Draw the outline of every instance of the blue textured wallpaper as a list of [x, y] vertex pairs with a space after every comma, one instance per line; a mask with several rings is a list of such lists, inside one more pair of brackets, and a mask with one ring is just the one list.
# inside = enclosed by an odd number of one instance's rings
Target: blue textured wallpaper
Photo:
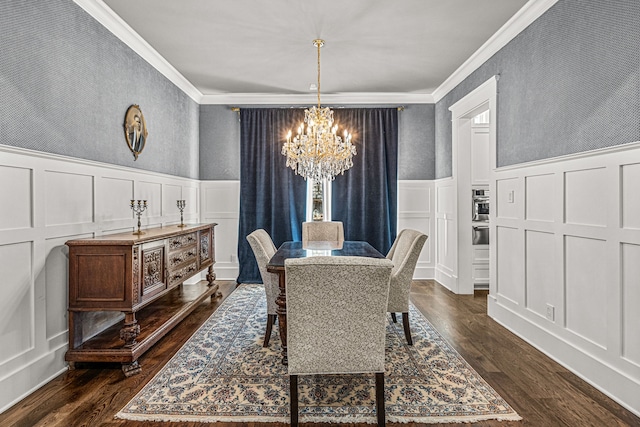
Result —
[[436, 104], [435, 112], [436, 134], [436, 179], [451, 176], [451, 117], [449, 107], [492, 76], [498, 73], [497, 162], [499, 167], [628, 143], [640, 140], [640, 0], [561, 0]]
[[[229, 106], [209, 105], [201, 105], [200, 110], [200, 177], [204, 180], [238, 180], [240, 163], [240, 131], [239, 114], [232, 111]], [[435, 141], [434, 104], [412, 104], [405, 106], [404, 110], [399, 113], [398, 179], [413, 180], [424, 180], [435, 179]], [[355, 105], [343, 107], [354, 108], [362, 108], [391, 107], [388, 105]], [[242, 106], [242, 108], [258, 108], [266, 106]], [[279, 108], [284, 106], [269, 106]]]
[[[71, 0], [26, 1], [22, 0], [0, 0], [0, 144], [25, 148], [198, 179], [199, 150], [198, 141], [199, 107], [195, 102], [79, 7]], [[124, 139], [123, 124], [126, 111], [131, 104], [139, 104], [145, 117], [149, 133], [146, 147], [136, 162]]]

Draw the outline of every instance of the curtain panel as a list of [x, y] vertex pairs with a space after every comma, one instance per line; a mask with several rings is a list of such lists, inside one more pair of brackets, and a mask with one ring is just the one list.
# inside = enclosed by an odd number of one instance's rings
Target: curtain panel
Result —
[[343, 221], [345, 240], [360, 240], [367, 241], [381, 253], [386, 254], [390, 248], [396, 236], [397, 228], [397, 176], [398, 130], [398, 108], [364, 108], [350, 109], [334, 109], [335, 122], [339, 124], [341, 131], [346, 128], [352, 133], [357, 152], [353, 159], [353, 167], [336, 177], [332, 185], [332, 221]]
[[[262, 108], [242, 108], [241, 112], [240, 209], [238, 247], [239, 275], [237, 283], [262, 283], [256, 260], [245, 236], [262, 227], [269, 233], [277, 248], [285, 241], [299, 241], [301, 237], [301, 228], [306, 216], [306, 181], [286, 166], [286, 157], [281, 154], [282, 145], [289, 129], [295, 130], [304, 119], [304, 111], [300, 109]], [[337, 177], [332, 184], [332, 220], [344, 222], [345, 240], [358, 240], [367, 241], [381, 253], [386, 254], [390, 248], [396, 235], [397, 211], [397, 177], [398, 113], [396, 108], [351, 108], [347, 109], [334, 109], [335, 123], [339, 125], [341, 133], [346, 128], [352, 133], [357, 152], [353, 159], [353, 167]]]
[[281, 154], [282, 144], [286, 138], [286, 132], [290, 129], [295, 129], [304, 118], [304, 110], [275, 108], [242, 108], [240, 112], [241, 121], [240, 180], [240, 199], [238, 249], [239, 273], [237, 283], [262, 283], [256, 260], [246, 236], [255, 230], [261, 228], [268, 232], [277, 248], [285, 241], [301, 241], [301, 226], [305, 219], [306, 203], [306, 181], [286, 165], [286, 157]]

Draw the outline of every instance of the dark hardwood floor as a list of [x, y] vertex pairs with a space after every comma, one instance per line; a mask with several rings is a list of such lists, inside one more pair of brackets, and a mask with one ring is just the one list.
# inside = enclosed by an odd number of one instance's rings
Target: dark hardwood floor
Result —
[[[640, 419], [496, 323], [486, 315], [486, 291], [469, 296], [456, 295], [431, 281], [415, 281], [412, 290], [412, 300], [438, 330], [468, 362], [524, 419], [518, 422], [487, 421], [470, 424], [450, 424], [457, 427], [462, 425], [514, 427], [525, 426], [572, 426], [581, 427], [640, 426]], [[171, 357], [235, 287], [235, 283], [219, 281], [223, 295], [221, 299], [203, 303], [186, 319], [141, 358], [142, 373], [126, 379], [117, 365], [79, 365], [76, 370], [66, 372], [0, 415], [0, 426], [107, 426], [111, 427], [186, 426], [207, 426], [213, 424], [139, 422], [115, 420], [114, 416]], [[289, 425], [280, 423], [215, 423], [221, 427], [276, 427]], [[426, 424], [395, 424], [395, 426], [418, 427]], [[303, 424], [307, 426], [319, 426], [319, 424]], [[356, 424], [338, 424], [347, 427]]]

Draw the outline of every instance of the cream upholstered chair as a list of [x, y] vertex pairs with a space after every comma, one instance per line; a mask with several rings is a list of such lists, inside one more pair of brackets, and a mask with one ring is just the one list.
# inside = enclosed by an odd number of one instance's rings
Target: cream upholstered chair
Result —
[[308, 242], [315, 241], [331, 241], [340, 244], [344, 243], [344, 236], [343, 223], [338, 221], [318, 221], [314, 222], [304, 222], [302, 225], [302, 237], [303, 247], [307, 246]]
[[267, 347], [269, 342], [273, 324], [275, 323], [277, 306], [275, 302], [279, 294], [279, 290], [278, 275], [267, 271], [266, 266], [276, 251], [275, 245], [267, 232], [261, 228], [253, 232], [246, 237], [251, 246], [255, 256], [266, 292], [267, 308], [267, 324], [263, 343], [263, 347]]
[[291, 426], [298, 426], [298, 375], [362, 373], [376, 373], [376, 411], [379, 426], [384, 426], [384, 375], [387, 295], [389, 290], [389, 281], [393, 263], [389, 260], [346, 256], [321, 256], [285, 260], [287, 319], [288, 371], [290, 379]]
[[403, 229], [397, 236], [386, 258], [393, 260], [394, 265], [390, 282], [390, 287], [388, 305], [387, 311], [391, 313], [393, 321], [397, 323], [396, 314], [398, 312], [402, 313], [403, 319], [403, 324], [405, 336], [409, 345], [413, 345], [410, 329], [408, 312], [409, 310], [409, 299], [410, 289], [416, 264], [421, 251], [427, 238], [426, 235], [418, 231], [410, 229]]

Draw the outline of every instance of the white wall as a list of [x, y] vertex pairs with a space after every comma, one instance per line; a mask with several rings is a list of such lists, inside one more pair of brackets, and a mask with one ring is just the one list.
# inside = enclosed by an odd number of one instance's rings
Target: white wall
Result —
[[216, 228], [215, 245], [216, 261], [215, 270], [217, 280], [235, 280], [238, 276], [238, 264], [237, 251], [239, 216], [240, 181], [228, 180], [230, 181], [202, 181], [200, 190], [202, 203], [202, 222], [214, 222], [219, 224]]
[[422, 232], [428, 236], [417, 263], [414, 275], [414, 279], [433, 279], [435, 276], [435, 246], [436, 242], [435, 233], [436, 216], [435, 213], [435, 185], [433, 181], [421, 180], [400, 180], [398, 183], [398, 222], [397, 227], [398, 231], [408, 227]]
[[0, 302], [0, 413], [66, 369], [64, 358], [68, 343], [67, 304], [67, 240], [133, 230], [137, 222], [130, 208], [130, 199], [147, 199], [149, 208], [142, 216], [142, 228], [179, 224], [180, 216], [176, 206], [176, 199], [186, 199], [185, 222], [199, 222], [199, 181], [70, 158], [0, 145], [0, 277], [2, 292]]
[[640, 142], [623, 146], [497, 170], [492, 187], [496, 207], [491, 232], [496, 248], [491, 267], [497, 273], [491, 285], [488, 308], [490, 316], [634, 412], [640, 415], [640, 288]]

